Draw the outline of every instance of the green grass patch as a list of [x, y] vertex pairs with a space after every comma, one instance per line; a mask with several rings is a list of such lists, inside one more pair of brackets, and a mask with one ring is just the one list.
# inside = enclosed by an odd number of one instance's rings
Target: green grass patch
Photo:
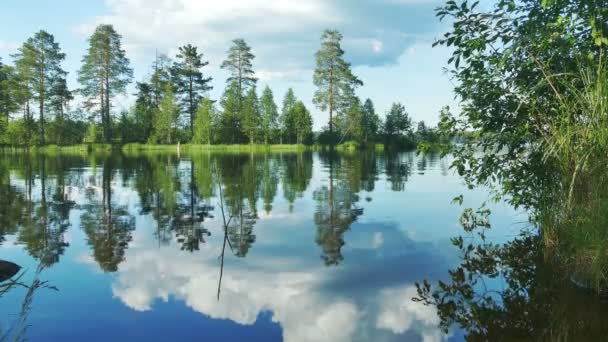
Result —
[[[209, 152], [234, 152], [238, 153], [243, 152], [302, 152], [312, 149], [308, 146], [299, 144], [282, 144], [271, 145], [257, 144], [209, 145], [185, 144], [179, 146], [179, 153], [186, 153]], [[142, 144], [127, 144], [122, 147], [122, 151], [131, 153], [138, 152], [153, 152], [174, 153], [178, 152], [178, 145], [164, 145]]]

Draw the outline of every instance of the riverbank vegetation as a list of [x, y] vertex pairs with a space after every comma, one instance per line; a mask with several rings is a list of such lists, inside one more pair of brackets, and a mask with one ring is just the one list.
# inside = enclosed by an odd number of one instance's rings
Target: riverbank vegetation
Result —
[[[42, 30], [26, 41], [12, 56], [14, 64], [5, 64], [0, 59], [0, 146], [19, 147], [65, 146], [102, 143], [110, 145], [140, 144], [159, 145], [221, 145], [212, 149], [224, 150], [223, 145], [339, 145], [351, 141], [350, 147], [369, 148], [382, 144], [388, 148], [412, 149], [434, 131], [421, 122], [415, 126], [402, 103], [394, 103], [382, 121], [371, 99], [361, 100], [354, 91], [364, 83], [354, 75], [341, 47], [342, 35], [335, 30], [326, 30], [321, 37], [321, 45], [317, 55], [313, 81], [317, 89], [312, 99], [318, 110], [328, 113], [329, 121], [320, 132], [314, 132], [311, 110], [289, 88], [278, 106], [276, 96], [268, 86], [260, 87], [254, 68], [255, 55], [244, 39], [235, 39], [220, 66], [228, 73], [223, 93], [220, 99], [209, 98], [209, 91], [216, 85], [206, 72], [209, 62], [197, 47], [189, 44], [180, 47], [174, 58], [161, 54], [155, 58], [148, 77], [135, 83], [134, 104], [129, 110], [116, 111], [115, 100], [118, 95], [125, 95], [133, 79], [133, 70], [122, 44], [122, 36], [110, 25], [99, 25], [88, 40], [88, 47], [77, 72], [79, 89], [69, 89], [66, 80], [68, 73], [62, 66], [66, 56], [52, 34]], [[159, 149], [149, 145], [148, 150]]]
[[607, 3], [583, 0], [559, 1], [499, 1], [489, 10], [484, 10], [475, 2], [449, 0], [436, 11], [440, 19], [449, 19], [453, 26], [436, 44], [453, 48], [449, 64], [456, 85], [455, 91], [461, 103], [461, 111], [457, 116], [444, 110], [440, 125], [442, 134], [450, 136], [466, 135], [467, 139], [447, 150], [455, 157], [452, 167], [472, 186], [487, 186], [493, 188], [496, 196], [529, 213], [531, 222], [538, 227], [545, 257], [557, 261], [563, 272], [578, 284], [602, 292], [608, 288], [608, 251], [605, 247], [608, 240], [607, 176], [605, 171], [608, 161], [608, 74], [605, 51], [608, 44]]

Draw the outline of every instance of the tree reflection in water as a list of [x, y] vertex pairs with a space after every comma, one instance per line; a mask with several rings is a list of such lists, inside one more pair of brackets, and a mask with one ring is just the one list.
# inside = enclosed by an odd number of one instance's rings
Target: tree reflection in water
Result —
[[441, 321], [440, 326], [446, 332], [454, 326], [464, 330], [468, 341], [526, 340], [557, 341], [604, 340], [608, 329], [604, 322], [608, 309], [595, 295], [581, 293], [563, 273], [554, 262], [545, 258], [542, 252], [539, 236], [531, 232], [525, 232], [506, 244], [496, 244], [487, 241], [485, 231], [490, 228], [488, 218], [491, 212], [482, 209], [475, 212], [467, 208], [461, 219], [461, 223], [466, 231], [471, 234], [468, 238], [459, 237], [452, 239], [452, 243], [461, 251], [462, 261], [459, 266], [449, 271], [450, 280], [433, 286], [427, 281], [417, 285], [418, 295], [414, 300], [435, 306]]
[[202, 202], [199, 195], [199, 191], [195, 179], [195, 164], [191, 159], [189, 171], [189, 186], [186, 192], [187, 196], [185, 203], [181, 202], [177, 204], [176, 211], [171, 222], [171, 230], [175, 232], [178, 241], [181, 245], [181, 250], [185, 250], [191, 252], [198, 251], [201, 243], [205, 243], [205, 238], [211, 235], [210, 231], [206, 229], [203, 225], [204, 220], [212, 215], [209, 214], [214, 208]]
[[[92, 249], [94, 258], [104, 272], [116, 272], [120, 263], [124, 261], [125, 253], [132, 238], [131, 234], [135, 229], [135, 219], [128, 211], [126, 207], [118, 206], [112, 201], [112, 182], [114, 167], [114, 159], [111, 157], [104, 161], [103, 166], [101, 184], [101, 190], [97, 184], [99, 180], [94, 175], [91, 179], [90, 185], [86, 191], [89, 203], [81, 217], [81, 223], [87, 237], [88, 243]], [[98, 193], [100, 189], [101, 193], [101, 199]]]
[[392, 154], [387, 154], [384, 158], [384, 170], [388, 182], [392, 191], [399, 192], [405, 191], [405, 186], [411, 174], [411, 166], [413, 162], [411, 154], [407, 156], [410, 158], [407, 162], [402, 161], [399, 154], [390, 155]]
[[[314, 219], [317, 231], [316, 236], [316, 242], [322, 249], [322, 258], [327, 266], [336, 266], [343, 260], [342, 249], [345, 243], [344, 235], [359, 216], [363, 214], [363, 208], [359, 208], [356, 204], [359, 200], [357, 193], [361, 184], [363, 184], [361, 174], [366, 174], [365, 179], [370, 176], [365, 172], [361, 172], [360, 166], [351, 167], [347, 165], [338, 172], [334, 168], [334, 163], [342, 161], [336, 155], [330, 154], [325, 156], [328, 167], [329, 184], [314, 191], [313, 197], [317, 204]], [[343, 161], [348, 164], [347, 160]]]

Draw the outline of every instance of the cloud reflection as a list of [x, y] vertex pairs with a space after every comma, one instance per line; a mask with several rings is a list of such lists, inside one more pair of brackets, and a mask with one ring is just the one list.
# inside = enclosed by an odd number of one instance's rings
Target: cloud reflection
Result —
[[[392, 239], [393, 244], [373, 244], [366, 247], [369, 251], [363, 251], [358, 247], [352, 258], [352, 262], [338, 269], [325, 267], [313, 257], [307, 265], [276, 254], [277, 263], [267, 259], [276, 257], [266, 254], [249, 256], [245, 259], [230, 259], [227, 263], [223, 278], [221, 301], [217, 300], [216, 293], [219, 270], [217, 257], [219, 253], [218, 244], [210, 243], [198, 253], [185, 253], [173, 245], [163, 248], [159, 248], [146, 236], [138, 236], [137, 247], [129, 249], [125, 260], [120, 266], [117, 279], [112, 286], [113, 295], [133, 310], [142, 311], [153, 310], [155, 300], [168, 301], [172, 299], [182, 301], [194, 310], [213, 319], [227, 319], [243, 325], [253, 325], [262, 312], [272, 312], [272, 320], [282, 326], [284, 341], [349, 341], [368, 340], [371, 336], [376, 340], [403, 340], [404, 336], [429, 341], [441, 341], [444, 337], [437, 328], [438, 320], [433, 310], [410, 300], [416, 294], [412, 283], [401, 286], [393, 285], [416, 275], [407, 274], [407, 262], [403, 275], [391, 280], [389, 284], [369, 283], [372, 285], [353, 284], [342, 291], [338, 288], [342, 280], [366, 282], [358, 275], [373, 267], [381, 274], [386, 267], [392, 268], [401, 257], [413, 257], [379, 250], [405, 247], [394, 242], [396, 236], [404, 237], [394, 225], [381, 226], [382, 232]], [[378, 240], [379, 231], [365, 230], [369, 225], [358, 224], [354, 238], [363, 234], [368, 241]], [[357, 268], [357, 258], [369, 258], [368, 253], [382, 253], [375, 266], [363, 263]]]

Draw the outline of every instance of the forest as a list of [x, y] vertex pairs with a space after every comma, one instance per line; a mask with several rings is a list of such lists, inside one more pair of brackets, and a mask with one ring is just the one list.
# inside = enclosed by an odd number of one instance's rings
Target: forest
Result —
[[201, 145], [235, 144], [264, 145], [276, 144], [307, 145], [334, 145], [348, 142], [351, 147], [387, 146], [412, 149], [421, 141], [439, 142], [438, 131], [422, 122], [414, 123], [402, 103], [394, 102], [382, 121], [371, 99], [361, 100], [354, 91], [364, 83], [354, 75], [341, 47], [342, 34], [334, 30], [326, 30], [321, 37], [313, 78], [316, 89], [313, 98], [314, 105], [330, 117], [321, 132], [313, 132], [313, 119], [310, 109], [299, 99], [291, 88], [284, 95], [279, 107], [275, 93], [267, 86], [260, 90], [254, 69], [255, 54], [244, 39], [234, 39], [220, 66], [230, 75], [225, 81], [223, 94], [220, 99], [211, 99], [208, 91], [218, 84], [204, 70], [209, 64], [198, 47], [188, 44], [179, 47], [176, 56], [157, 54], [146, 79], [135, 83], [134, 103], [129, 110], [116, 110], [115, 97], [126, 94], [133, 79], [133, 70], [119, 34], [112, 25], [99, 25], [88, 41], [88, 47], [77, 72], [78, 89], [70, 89], [66, 80], [68, 73], [62, 66], [66, 56], [52, 34], [41, 30], [25, 41], [12, 56], [13, 64], [0, 60], [0, 146], [31, 147], [54, 145], [104, 144], [115, 145], [135, 144], [156, 145], [186, 144]]

